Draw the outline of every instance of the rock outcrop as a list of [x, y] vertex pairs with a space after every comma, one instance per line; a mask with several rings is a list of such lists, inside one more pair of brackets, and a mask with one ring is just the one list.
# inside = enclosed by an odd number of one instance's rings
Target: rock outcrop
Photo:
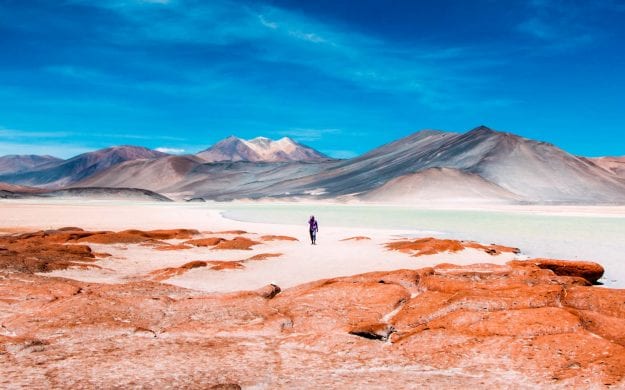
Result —
[[395, 250], [411, 254], [416, 257], [426, 255], [432, 255], [445, 252], [458, 252], [468, 248], [480, 250], [491, 255], [498, 255], [502, 253], [510, 253], [519, 254], [520, 250], [516, 248], [493, 244], [489, 245], [485, 245], [470, 241], [463, 241], [448, 239], [439, 239], [430, 237], [411, 240], [400, 240], [387, 243], [386, 247], [391, 250]]
[[546, 259], [539, 258], [523, 261], [517, 260], [509, 262], [509, 265], [516, 266], [524, 266], [529, 265], [551, 270], [557, 275], [564, 276], [571, 276], [580, 277], [585, 279], [592, 283], [596, 283], [604, 275], [604, 268], [599, 264], [588, 261], [573, 261], [553, 259]]
[[[593, 287], [587, 280], [568, 270], [581, 268], [577, 263], [562, 263], [555, 271], [530, 261], [522, 264], [457, 266], [445, 264], [430, 268], [373, 273], [316, 281], [284, 290], [272, 284], [258, 290], [224, 294], [208, 294], [150, 281], [131, 281], [121, 284], [96, 284], [30, 274], [29, 267], [3, 268], [0, 273], [0, 387], [136, 387], [271, 388], [376, 387], [395, 388], [435, 387], [526, 388], [547, 387], [622, 388], [625, 384], [625, 291]], [[185, 264], [186, 269], [215, 265], [208, 261]], [[26, 240], [42, 240], [41, 232]], [[66, 249], [75, 245], [58, 244]]]

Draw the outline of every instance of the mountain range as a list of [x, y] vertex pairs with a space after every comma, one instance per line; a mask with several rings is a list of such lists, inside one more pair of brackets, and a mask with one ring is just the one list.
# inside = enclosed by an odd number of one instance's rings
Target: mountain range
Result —
[[54, 163], [62, 161], [61, 159], [51, 156], [45, 155], [41, 156], [37, 155], [8, 155], [0, 157], [0, 173], [6, 174], [9, 173], [16, 173], [24, 171], [32, 170], [50, 163]]
[[575, 156], [553, 145], [480, 126], [465, 133], [423, 130], [349, 160], [336, 160], [287, 138], [276, 141], [261, 137], [249, 140], [230, 137], [195, 155], [174, 156], [140, 147], [127, 146], [110, 148], [83, 154], [67, 160], [53, 160], [38, 166], [11, 172], [0, 170], [0, 181], [15, 185], [45, 187], [49, 189], [74, 188], [136, 188], [152, 191], [177, 200], [195, 198], [218, 200], [276, 198], [334, 199], [405, 203], [447, 201], [514, 203], [581, 203], [588, 204], [625, 203], [625, 158], [605, 158], [593, 159]]
[[207, 162], [237, 161], [258, 162], [287, 162], [300, 161], [317, 162], [330, 160], [329, 157], [309, 147], [300, 144], [287, 137], [274, 141], [268, 138], [262, 137], [258, 137], [251, 140], [245, 140], [232, 136], [225, 139], [205, 150], [198, 153], [197, 156]]
[[[61, 188], [70, 186], [84, 179], [125, 161], [140, 159], [152, 159], [166, 156], [168, 154], [142, 147], [130, 146], [117, 146], [81, 154], [67, 160], [55, 159], [47, 163], [24, 170], [5, 173], [0, 170], [0, 182], [5, 182], [28, 186], [42, 186], [48, 188]], [[26, 156], [14, 156], [13, 161], [21, 161]]]

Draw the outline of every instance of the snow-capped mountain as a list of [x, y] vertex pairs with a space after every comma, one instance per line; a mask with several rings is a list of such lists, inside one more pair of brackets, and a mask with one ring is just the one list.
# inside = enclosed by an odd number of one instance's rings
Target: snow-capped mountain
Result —
[[258, 137], [250, 140], [246, 140], [231, 136], [221, 141], [207, 149], [198, 153], [197, 156], [208, 162], [233, 161], [266, 162], [288, 162], [292, 161], [303, 162], [317, 162], [330, 160], [329, 157], [309, 147], [298, 143], [287, 137], [282, 138], [278, 140], [273, 140], [263, 137]]

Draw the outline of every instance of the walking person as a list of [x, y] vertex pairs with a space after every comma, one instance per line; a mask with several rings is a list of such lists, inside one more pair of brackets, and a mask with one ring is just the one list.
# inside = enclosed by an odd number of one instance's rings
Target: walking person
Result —
[[311, 216], [308, 222], [309, 226], [309, 230], [311, 242], [312, 245], [316, 245], [316, 237], [318, 230], [318, 225], [317, 221], [314, 216]]

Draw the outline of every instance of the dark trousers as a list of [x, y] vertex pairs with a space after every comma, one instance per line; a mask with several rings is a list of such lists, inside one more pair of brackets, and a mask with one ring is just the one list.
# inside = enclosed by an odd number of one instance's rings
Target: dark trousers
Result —
[[316, 241], [316, 233], [318, 233], [314, 230], [310, 230], [309, 232], [310, 234], [310, 238], [312, 243], [315, 243]]

